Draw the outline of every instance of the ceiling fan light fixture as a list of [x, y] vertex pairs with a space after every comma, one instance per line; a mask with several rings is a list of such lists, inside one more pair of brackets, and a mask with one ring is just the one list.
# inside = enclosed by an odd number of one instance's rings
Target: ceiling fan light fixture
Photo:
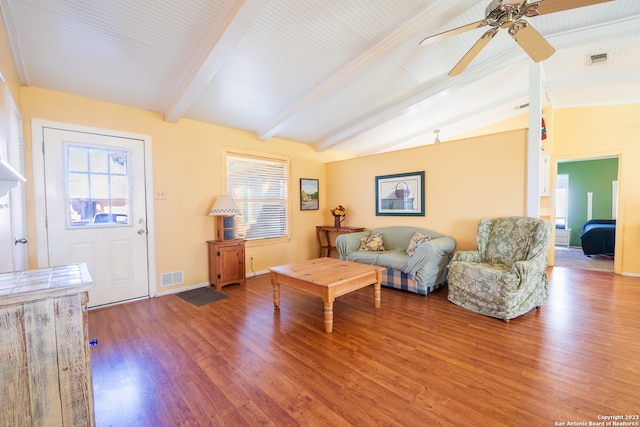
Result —
[[438, 135], [440, 131], [440, 129], [437, 129], [433, 131], [436, 136], [435, 135], [435, 139], [433, 143], [433, 144], [437, 144], [441, 142]]
[[517, 9], [525, 2], [522, 0], [502, 0], [501, 2], [501, 6], [502, 10], [512, 10]]

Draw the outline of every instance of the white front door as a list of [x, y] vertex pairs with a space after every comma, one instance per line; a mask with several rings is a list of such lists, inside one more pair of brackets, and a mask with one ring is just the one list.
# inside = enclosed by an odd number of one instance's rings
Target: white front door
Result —
[[85, 262], [95, 285], [89, 292], [89, 306], [93, 307], [141, 298], [149, 296], [148, 242], [145, 173], [145, 142], [139, 139], [43, 126], [42, 132], [44, 151], [44, 183], [46, 218], [46, 236], [49, 266]]

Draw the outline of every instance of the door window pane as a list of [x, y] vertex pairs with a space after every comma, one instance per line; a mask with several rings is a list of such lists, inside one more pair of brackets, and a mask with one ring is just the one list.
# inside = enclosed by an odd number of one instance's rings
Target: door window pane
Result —
[[91, 188], [90, 193], [92, 198], [97, 199], [109, 199], [110, 190], [108, 182], [108, 175], [92, 174], [90, 176], [90, 186]]
[[69, 172], [69, 194], [72, 199], [88, 198], [90, 194], [89, 187], [89, 175], [85, 173], [77, 173]]
[[111, 176], [111, 199], [127, 199], [128, 193], [128, 180], [126, 176]]
[[129, 200], [129, 180], [127, 162], [127, 151], [95, 147], [67, 145], [67, 185], [69, 201], [68, 225], [73, 226], [95, 226], [130, 225]]
[[81, 149], [74, 147], [68, 147], [69, 167], [69, 171], [77, 171], [84, 172], [88, 171], [88, 159], [87, 155], [86, 150]]
[[108, 154], [109, 154], [107, 150], [90, 150], [90, 167], [92, 173], [101, 173], [108, 174], [109, 170]]

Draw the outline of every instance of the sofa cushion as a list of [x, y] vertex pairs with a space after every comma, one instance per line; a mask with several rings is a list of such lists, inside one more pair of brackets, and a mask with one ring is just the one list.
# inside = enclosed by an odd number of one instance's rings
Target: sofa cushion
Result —
[[412, 257], [415, 253], [416, 249], [418, 245], [427, 241], [431, 240], [431, 236], [418, 232], [416, 232], [412, 237], [406, 250], [406, 254]]
[[376, 261], [376, 265], [394, 269], [402, 271], [406, 265], [410, 257], [403, 251], [385, 251], [380, 253]]
[[364, 251], [385, 251], [383, 244], [382, 234], [377, 233], [360, 239], [360, 245], [359, 250]]
[[375, 265], [389, 268], [393, 268], [401, 271], [408, 261], [410, 257], [402, 251], [366, 251], [360, 250], [350, 253], [347, 259], [348, 261], [364, 263], [364, 264]]
[[350, 253], [346, 259], [347, 261], [357, 262], [370, 265], [377, 265], [378, 256], [381, 252], [362, 251], [358, 250]]

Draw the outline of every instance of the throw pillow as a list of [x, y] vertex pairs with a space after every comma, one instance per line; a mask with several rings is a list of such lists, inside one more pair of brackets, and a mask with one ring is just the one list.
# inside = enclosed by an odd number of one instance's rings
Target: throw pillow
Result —
[[360, 245], [359, 250], [366, 251], [384, 251], [385, 249], [383, 245], [383, 241], [381, 232], [376, 234], [373, 234], [367, 237], [360, 238]]
[[425, 235], [419, 232], [416, 232], [411, 239], [409, 243], [408, 247], [406, 251], [407, 255], [412, 256], [415, 254], [418, 245], [427, 241], [431, 240], [431, 236], [429, 235]]

